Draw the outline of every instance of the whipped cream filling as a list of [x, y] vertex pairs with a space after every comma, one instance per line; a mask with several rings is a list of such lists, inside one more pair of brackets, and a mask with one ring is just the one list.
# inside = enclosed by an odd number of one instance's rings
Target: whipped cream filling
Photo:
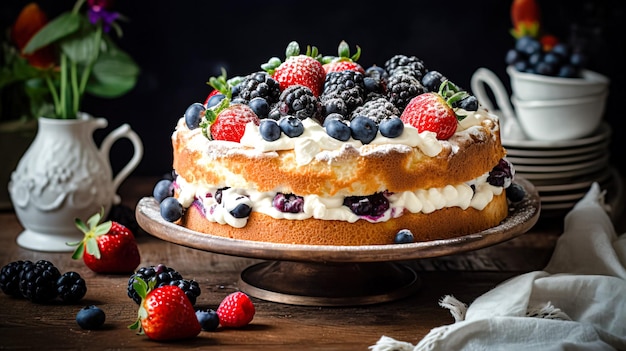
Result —
[[[294, 138], [283, 135], [277, 140], [269, 142], [262, 138], [256, 125], [248, 122], [243, 136], [239, 143], [225, 141], [209, 141], [202, 133], [200, 127], [190, 131], [186, 126], [184, 118], [179, 119], [177, 126], [171, 138], [176, 138], [178, 133], [184, 133], [188, 148], [205, 152], [208, 158], [218, 157], [230, 152], [238, 152], [251, 156], [264, 154], [284, 150], [294, 150], [297, 165], [301, 166], [310, 163], [313, 159], [328, 160], [339, 156], [348, 149], [357, 149], [363, 156], [377, 152], [385, 152], [394, 148], [407, 151], [414, 147], [430, 157], [435, 157], [446, 147], [450, 147], [454, 153], [457, 149], [459, 141], [465, 138], [470, 138], [475, 133], [479, 133], [482, 121], [489, 119], [494, 120], [498, 118], [484, 110], [473, 111], [457, 110], [457, 113], [467, 116], [458, 123], [455, 135], [450, 140], [438, 140], [435, 133], [430, 131], [418, 132], [415, 127], [405, 124], [403, 134], [396, 138], [389, 138], [382, 136], [379, 131], [374, 140], [365, 146], [361, 141], [351, 138], [344, 143], [329, 136], [321, 125], [312, 119], [303, 119], [304, 132], [301, 136]], [[208, 148], [209, 142], [213, 145]]]
[[259, 192], [252, 189], [240, 189], [230, 188], [222, 190], [220, 204], [214, 196], [218, 188], [202, 186], [188, 182], [182, 177], [177, 177], [176, 182], [179, 202], [186, 208], [193, 205], [198, 206], [204, 214], [207, 220], [240, 228], [246, 226], [248, 218], [236, 218], [229, 212], [242, 202], [251, 207], [252, 211], [260, 212], [276, 219], [301, 220], [312, 218], [323, 220], [333, 220], [346, 221], [352, 223], [360, 219], [372, 222], [383, 222], [402, 215], [405, 211], [427, 214], [446, 207], [459, 207], [464, 210], [470, 207], [480, 210], [484, 209], [495, 196], [503, 192], [504, 188], [490, 185], [487, 181], [489, 172], [469, 182], [437, 188], [424, 189], [388, 194], [387, 198], [390, 204], [389, 208], [382, 215], [375, 218], [368, 216], [359, 216], [352, 212], [348, 207], [343, 205], [344, 196], [324, 197], [316, 195], [304, 195], [303, 212], [293, 213], [282, 212], [273, 206], [272, 201], [277, 192]]

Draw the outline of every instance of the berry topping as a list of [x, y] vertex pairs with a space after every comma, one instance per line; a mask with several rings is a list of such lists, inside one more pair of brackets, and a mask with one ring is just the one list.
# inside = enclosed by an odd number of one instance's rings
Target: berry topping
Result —
[[335, 139], [342, 141], [346, 141], [350, 139], [351, 135], [351, 130], [349, 125], [343, 119], [341, 115], [336, 113], [333, 113], [326, 117], [324, 123], [324, 127], [328, 135]]
[[346, 70], [356, 71], [361, 73], [365, 72], [364, 68], [356, 62], [360, 58], [361, 50], [359, 46], [356, 45], [357, 51], [354, 55], [350, 56], [350, 50], [349, 46], [346, 41], [342, 40], [338, 47], [338, 56], [328, 56], [322, 58], [323, 67], [326, 73], [334, 72], [338, 72]]
[[160, 264], [154, 266], [148, 266], [139, 268], [134, 274], [129, 277], [127, 288], [127, 295], [131, 298], [138, 304], [141, 302], [141, 297], [134, 287], [135, 283], [140, 279], [148, 283], [153, 282], [155, 287], [158, 287], [168, 285], [175, 285], [181, 288], [192, 304], [195, 304], [197, 297], [202, 293], [198, 283], [194, 280], [184, 279], [182, 275], [173, 268]]
[[226, 296], [221, 302], [216, 312], [219, 317], [220, 324], [224, 327], [235, 328], [239, 328], [248, 325], [253, 319], [255, 312], [255, 306], [248, 296], [242, 292], [235, 292]]
[[320, 55], [316, 47], [307, 46], [307, 50], [305, 54], [300, 54], [300, 48], [297, 42], [293, 41], [288, 44], [286, 51], [286, 58], [283, 63], [278, 57], [271, 58], [266, 64], [260, 66], [271, 75], [274, 79], [279, 82], [281, 91], [283, 91], [289, 87], [295, 85], [302, 85], [308, 87], [316, 98], [321, 95], [326, 73], [321, 62], [318, 61]]
[[[258, 125], [260, 121], [259, 118], [249, 106], [244, 104], [233, 104], [221, 110], [217, 109], [218, 113], [207, 113], [207, 125], [202, 128], [208, 131], [205, 134], [209, 135], [209, 130], [211, 139], [216, 140], [221, 140], [239, 142], [245, 131], [245, 127], [247, 123], [253, 123]], [[207, 111], [214, 112], [212, 110]]]
[[272, 119], [264, 119], [260, 121], [259, 128], [259, 132], [262, 138], [267, 141], [274, 141], [279, 139], [281, 135], [281, 129], [276, 121]]
[[360, 115], [353, 118], [350, 122], [351, 136], [355, 139], [360, 141], [364, 144], [369, 144], [376, 137], [378, 130], [378, 126], [375, 121], [365, 116]]
[[379, 124], [379, 130], [382, 136], [391, 138], [395, 138], [400, 136], [404, 130], [404, 124], [402, 120], [397, 116], [389, 116], [381, 120]]
[[100, 308], [94, 305], [89, 305], [91, 306], [86, 306], [79, 310], [76, 316], [76, 322], [82, 329], [91, 330], [99, 329], [104, 325], [106, 317], [105, 312]]
[[245, 218], [249, 216], [252, 210], [251, 206], [245, 203], [238, 203], [233, 209], [228, 212], [234, 217], [237, 218]]
[[487, 180], [489, 184], [495, 186], [499, 186], [507, 188], [511, 183], [514, 177], [515, 172], [513, 166], [509, 161], [505, 159], [501, 159], [497, 165], [490, 172]]
[[304, 131], [304, 127], [301, 120], [296, 117], [291, 115], [287, 115], [280, 118], [278, 122], [281, 131], [286, 135], [291, 138], [300, 136]]
[[295, 85], [289, 87], [283, 91], [275, 108], [279, 116], [284, 116], [291, 115], [302, 120], [308, 118], [320, 119], [321, 106], [317, 98], [309, 88], [301, 85]]
[[189, 106], [185, 112], [184, 116], [186, 124], [189, 129], [194, 129], [198, 128], [206, 110], [205, 106], [200, 103], [194, 103]]
[[457, 118], [454, 111], [446, 99], [439, 93], [430, 92], [419, 95], [412, 99], [403, 112], [401, 116], [402, 121], [415, 127], [420, 132], [427, 131], [436, 132], [438, 140], [444, 140], [448, 139], [456, 132], [457, 124]]

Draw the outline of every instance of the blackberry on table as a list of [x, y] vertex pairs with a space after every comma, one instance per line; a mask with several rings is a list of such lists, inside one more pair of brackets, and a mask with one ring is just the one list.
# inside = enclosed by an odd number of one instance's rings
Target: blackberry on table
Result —
[[71, 303], [76, 302], [82, 299], [87, 292], [87, 288], [85, 280], [76, 272], [71, 271], [65, 273], [57, 280], [56, 284], [57, 290], [57, 294], [62, 301], [67, 303]]
[[139, 268], [128, 280], [127, 295], [138, 304], [141, 303], [141, 298], [134, 289], [134, 283], [140, 278], [147, 283], [154, 281], [156, 287], [167, 285], [178, 285], [185, 293], [189, 297], [192, 304], [195, 304], [196, 298], [200, 295], [201, 289], [196, 281], [184, 279], [180, 273], [175, 270], [175, 269], [162, 264], [159, 264], [155, 266], [148, 266]]
[[57, 298], [57, 288], [56, 284], [61, 275], [58, 269], [49, 261], [44, 260], [40, 260], [35, 263], [27, 264], [29, 263], [23, 264], [23, 269], [20, 275], [20, 280], [19, 285], [20, 291], [23, 297], [35, 303], [45, 303]]
[[20, 279], [20, 275], [22, 271], [24, 264], [34, 264], [30, 261], [17, 260], [17, 261], [11, 262], [1, 268], [0, 273], [0, 288], [5, 294], [16, 297], [22, 297], [19, 286]]

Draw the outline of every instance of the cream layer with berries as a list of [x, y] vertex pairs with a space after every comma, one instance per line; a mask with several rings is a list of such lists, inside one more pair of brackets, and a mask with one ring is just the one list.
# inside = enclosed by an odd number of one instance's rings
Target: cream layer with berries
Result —
[[[467, 117], [460, 121], [455, 134], [447, 140], [438, 140], [432, 132], [419, 132], [407, 124], [401, 137], [390, 139], [379, 136], [366, 146], [356, 140], [341, 142], [329, 137], [317, 122], [304, 120], [306, 132], [294, 139], [283, 135], [279, 140], [268, 142], [260, 138], [256, 125], [248, 124], [240, 143], [207, 139], [199, 128], [190, 130], [182, 118], [172, 136], [174, 151], [174, 168], [178, 176], [176, 180], [176, 197], [186, 210], [180, 223], [193, 230], [239, 239], [301, 244], [350, 245], [391, 244], [399, 229], [410, 229], [417, 241], [447, 238], [483, 230], [496, 225], [508, 215], [508, 207], [504, 186], [491, 186], [487, 180], [489, 173], [506, 155], [501, 143], [497, 117], [480, 110], [467, 113]], [[389, 208], [375, 216], [355, 214], [343, 201], [348, 197], [369, 196], [383, 193]], [[298, 196], [302, 202], [300, 210], [294, 213], [277, 209], [273, 200], [278, 193]], [[231, 211], [241, 203], [252, 208], [249, 216], [232, 216]]]

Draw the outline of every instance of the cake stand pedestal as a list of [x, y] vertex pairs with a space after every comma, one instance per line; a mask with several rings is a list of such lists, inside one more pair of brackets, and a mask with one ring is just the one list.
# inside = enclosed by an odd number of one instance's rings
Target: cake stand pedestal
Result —
[[137, 221], [145, 231], [156, 237], [177, 244], [201, 250], [229, 255], [268, 260], [250, 266], [242, 271], [239, 281], [240, 289], [252, 296], [269, 301], [295, 305], [332, 306], [365, 305], [392, 301], [406, 297], [419, 290], [420, 282], [416, 272], [400, 262], [408, 260], [437, 257], [471, 251], [504, 242], [527, 232], [538, 221], [540, 212], [540, 198], [532, 183], [523, 179], [515, 179], [524, 188], [527, 194], [523, 200], [510, 206], [509, 215], [498, 226], [476, 233], [454, 238], [404, 244], [353, 246], [300, 245], [238, 240], [197, 232], [166, 221], [161, 217], [157, 201], [151, 197], [142, 198], [136, 208]]

